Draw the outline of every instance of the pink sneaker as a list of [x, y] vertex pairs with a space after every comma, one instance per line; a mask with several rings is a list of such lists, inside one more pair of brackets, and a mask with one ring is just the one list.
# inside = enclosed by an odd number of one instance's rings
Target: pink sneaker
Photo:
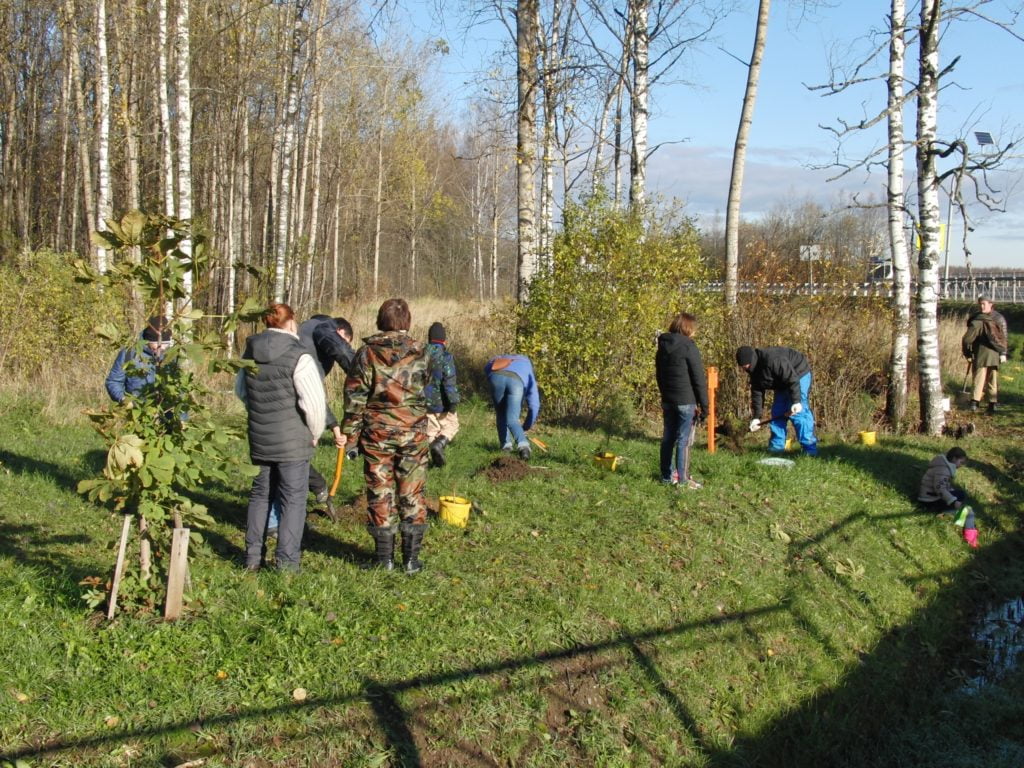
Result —
[[965, 529], [963, 532], [963, 538], [971, 548], [978, 548], [978, 529]]

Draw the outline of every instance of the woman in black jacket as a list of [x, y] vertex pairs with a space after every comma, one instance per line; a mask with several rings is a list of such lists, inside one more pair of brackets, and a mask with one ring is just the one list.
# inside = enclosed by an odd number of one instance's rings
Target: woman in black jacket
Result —
[[[656, 357], [656, 378], [661, 396], [664, 428], [660, 452], [660, 472], [662, 483], [685, 486], [690, 489], [698, 489], [703, 486], [690, 475], [690, 451], [694, 437], [696, 422], [704, 420], [708, 409], [708, 397], [705, 371], [700, 352], [691, 338], [696, 328], [696, 317], [684, 312], [674, 316], [668, 332], [659, 336]], [[672, 465], [673, 446], [676, 452], [675, 466]]]

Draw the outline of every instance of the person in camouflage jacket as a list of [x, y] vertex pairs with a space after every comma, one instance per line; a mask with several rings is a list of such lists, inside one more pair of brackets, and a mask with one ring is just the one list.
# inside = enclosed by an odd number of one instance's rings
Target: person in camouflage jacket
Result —
[[376, 566], [392, 570], [396, 526], [401, 531], [404, 569], [411, 574], [422, 570], [422, 564], [418, 557], [426, 527], [425, 484], [428, 454], [426, 427], [427, 405], [424, 390], [430, 375], [429, 358], [423, 344], [408, 335], [412, 315], [405, 300], [393, 297], [382, 304], [377, 315], [378, 333], [364, 339], [364, 345], [357, 352], [345, 384], [345, 410], [341, 431], [347, 444], [359, 444], [365, 457], [364, 474], [367, 486], [368, 529], [376, 544]]
[[430, 358], [431, 372], [425, 391], [428, 406], [427, 435], [430, 442], [430, 459], [433, 466], [443, 467], [446, 462], [445, 449], [460, 429], [456, 409], [460, 399], [454, 358], [447, 348], [446, 328], [439, 322], [435, 322], [429, 327], [427, 352]]

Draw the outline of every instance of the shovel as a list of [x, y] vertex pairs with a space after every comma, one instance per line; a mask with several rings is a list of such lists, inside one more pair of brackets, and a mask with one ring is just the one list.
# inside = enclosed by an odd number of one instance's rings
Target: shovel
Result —
[[338, 450], [334, 474], [326, 505], [326, 516], [333, 522], [338, 522], [338, 514], [334, 507], [334, 499], [342, 474], [345, 455], [345, 448], [339, 448]]
[[968, 360], [965, 374], [964, 381], [961, 392], [963, 393], [967, 393], [971, 390], [968, 389], [968, 381], [973, 365], [973, 360]]
[[542, 441], [538, 439], [531, 436], [528, 436], [529, 441], [539, 448], [542, 452], [547, 453], [548, 451], [548, 446]]

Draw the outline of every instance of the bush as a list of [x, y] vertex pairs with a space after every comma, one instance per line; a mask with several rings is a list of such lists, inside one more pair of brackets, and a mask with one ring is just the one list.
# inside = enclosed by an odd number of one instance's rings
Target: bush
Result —
[[40, 251], [26, 254], [0, 264], [0, 293], [5, 299], [0, 305], [0, 369], [6, 380], [45, 377], [50, 378], [64, 371], [79, 371], [110, 362], [109, 344], [94, 333], [93, 328], [99, 323], [120, 320], [126, 305], [124, 293], [76, 283], [72, 263], [75, 255]]
[[714, 299], [704, 296], [684, 296], [678, 286], [705, 278], [696, 231], [691, 221], [674, 210], [657, 211], [645, 217], [613, 209], [609, 201], [600, 197], [567, 209], [564, 230], [556, 239], [552, 264], [531, 282], [529, 303], [522, 310], [519, 326], [519, 350], [532, 358], [545, 400], [545, 409], [556, 416], [598, 417], [614, 411], [619, 421], [623, 394], [640, 408], [653, 408], [660, 402], [654, 375], [655, 338], [658, 330], [666, 328], [670, 318], [684, 307], [698, 316]]

